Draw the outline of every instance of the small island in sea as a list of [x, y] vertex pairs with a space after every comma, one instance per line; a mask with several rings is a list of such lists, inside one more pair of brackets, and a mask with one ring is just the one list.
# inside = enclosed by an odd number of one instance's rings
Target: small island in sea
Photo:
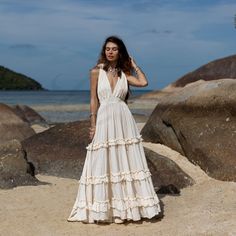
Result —
[[5, 67], [1, 66], [0, 67], [0, 90], [45, 90], [40, 83], [29, 77], [20, 73], [15, 72]]

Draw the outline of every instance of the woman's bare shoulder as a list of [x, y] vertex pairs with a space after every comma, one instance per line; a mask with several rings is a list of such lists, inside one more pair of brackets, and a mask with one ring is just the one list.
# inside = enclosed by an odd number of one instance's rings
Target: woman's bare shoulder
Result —
[[97, 77], [99, 73], [99, 68], [93, 67], [95, 68], [90, 69], [90, 75], [93, 77]]
[[93, 76], [97, 76], [99, 73], [99, 69], [102, 69], [103, 68], [103, 64], [101, 63], [102, 64], [97, 64], [97, 65], [90, 69], [90, 74]]

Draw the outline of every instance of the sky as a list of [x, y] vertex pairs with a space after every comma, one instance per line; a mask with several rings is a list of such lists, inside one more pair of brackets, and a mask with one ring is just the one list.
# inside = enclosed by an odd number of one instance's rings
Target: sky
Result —
[[[156, 90], [164, 88], [182, 76], [213, 60], [235, 54], [236, 50], [236, 31], [234, 20], [236, 13], [236, 0], [231, 0], [122, 0], [106, 0], [9, 0], [0, 0], [0, 65], [26, 75], [38, 81], [45, 88], [51, 90], [88, 90], [90, 85], [89, 74], [89, 69], [95, 65], [106, 37], [116, 35], [124, 41], [129, 53], [134, 59], [138, 66], [142, 68], [148, 80], [148, 86], [140, 89]], [[141, 87], [130, 87], [135, 90]]]

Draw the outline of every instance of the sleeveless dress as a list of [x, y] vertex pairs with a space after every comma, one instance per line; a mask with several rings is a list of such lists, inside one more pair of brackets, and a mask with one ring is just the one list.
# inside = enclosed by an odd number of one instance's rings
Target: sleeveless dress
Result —
[[122, 219], [137, 221], [143, 218], [151, 218], [161, 212], [159, 203], [159, 199], [156, 195], [142, 144], [142, 139], [132, 114], [124, 100], [128, 91], [128, 82], [126, 76], [123, 71], [118, 79], [113, 92], [105, 70], [100, 68], [99, 72], [97, 90], [100, 105], [97, 111], [96, 128], [94, 136], [90, 144], [86, 147], [87, 151], [86, 157], [79, 183], [78, 193], [73, 208], [67, 221], [82, 221], [88, 223], [95, 223], [95, 221], [114, 222], [114, 217], [118, 217]]

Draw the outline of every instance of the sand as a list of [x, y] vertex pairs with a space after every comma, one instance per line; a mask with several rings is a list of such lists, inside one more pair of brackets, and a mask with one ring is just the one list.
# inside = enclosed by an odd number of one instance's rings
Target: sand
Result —
[[[156, 219], [133, 222], [130, 221], [124, 224], [86, 224], [79, 222], [66, 222], [75, 200], [78, 188], [78, 181], [74, 179], [70, 179], [44, 175], [37, 175], [37, 179], [50, 183], [49, 185], [17, 187], [9, 190], [0, 190], [0, 236], [52, 236], [107, 235], [124, 235], [131, 236], [140, 235], [144, 236], [148, 235], [169, 236], [231, 236], [236, 235], [236, 183], [216, 180], [208, 176], [199, 167], [194, 165], [185, 157], [163, 145], [143, 142], [143, 145], [173, 160], [188, 174], [197, 182], [194, 185], [181, 190], [181, 196], [171, 195], [158, 195], [162, 204], [163, 215]], [[139, 124], [140, 129], [144, 124]]]

